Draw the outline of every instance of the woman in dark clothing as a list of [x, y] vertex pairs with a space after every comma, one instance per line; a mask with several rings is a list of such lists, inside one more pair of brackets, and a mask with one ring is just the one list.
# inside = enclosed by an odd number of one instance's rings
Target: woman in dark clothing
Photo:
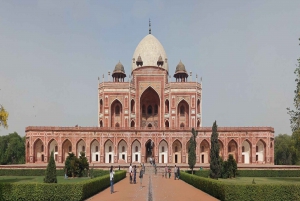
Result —
[[136, 165], [134, 166], [133, 175], [134, 173], [133, 178], [133, 183], [136, 184]]

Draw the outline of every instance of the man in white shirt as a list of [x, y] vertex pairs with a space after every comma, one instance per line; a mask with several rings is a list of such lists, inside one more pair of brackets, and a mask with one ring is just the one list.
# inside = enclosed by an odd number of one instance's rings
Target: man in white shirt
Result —
[[129, 170], [128, 170], [130, 178], [130, 185], [132, 182], [132, 172], [133, 174], [132, 170], [132, 166], [130, 162]]

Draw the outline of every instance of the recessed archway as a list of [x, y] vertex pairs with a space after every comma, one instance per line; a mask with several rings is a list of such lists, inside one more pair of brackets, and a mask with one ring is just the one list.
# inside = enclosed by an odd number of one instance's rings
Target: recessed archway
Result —
[[266, 145], [264, 141], [260, 140], [259, 140], [256, 145], [256, 162], [259, 163], [263, 163], [264, 165], [265, 161], [265, 155]]
[[200, 144], [200, 163], [207, 164], [209, 163], [210, 159], [210, 146], [207, 140], [203, 140]]
[[251, 144], [248, 140], [244, 140], [246, 141], [243, 141], [242, 146], [242, 163], [246, 164], [250, 164], [251, 162]]
[[113, 144], [111, 140], [107, 140], [105, 143], [104, 147], [105, 153], [104, 152], [105, 159], [105, 163], [114, 163], [114, 151]]
[[150, 158], [152, 158], [153, 159], [155, 155], [154, 154], [155, 149], [155, 145], [153, 140], [150, 139], [146, 142], [145, 147], [146, 152], [145, 155], [145, 160], [146, 162], [150, 162]]
[[84, 152], [86, 152], [86, 146], [85, 141], [81, 139], [81, 141], [80, 139], [77, 143], [77, 147], [76, 151], [77, 149], [76, 153], [78, 158], [79, 158], [81, 154], [79, 153]]
[[63, 142], [62, 147], [62, 162], [64, 163], [70, 152], [71, 153], [72, 151], [72, 144], [70, 140], [68, 139], [67, 139]]
[[160, 127], [160, 115], [156, 115], [159, 113], [160, 113], [160, 99], [158, 94], [152, 87], [148, 87], [142, 94], [140, 99], [140, 103], [142, 114], [140, 119], [140, 123], [141, 127], [148, 127], [149, 123], [151, 123], [152, 127]]
[[182, 162], [181, 157], [182, 159], [181, 155], [182, 157], [182, 145], [180, 141], [179, 140], [175, 140], [172, 145], [172, 157], [173, 163], [180, 163]]
[[41, 139], [37, 139], [34, 144], [34, 162], [38, 163], [41, 162], [45, 162], [42, 159], [44, 158], [41, 156], [44, 156], [44, 144], [42, 140]]
[[90, 161], [93, 162], [100, 162], [100, 146], [99, 142], [95, 139], [91, 142], [90, 147], [90, 159], [91, 157]]
[[54, 155], [54, 159], [57, 163], [58, 159], [58, 145], [55, 139], [52, 139], [48, 144], [48, 161], [50, 161], [51, 152], [53, 151]]
[[166, 141], [164, 140], [162, 140], [159, 144], [159, 163], [168, 163], [168, 145]]
[[121, 140], [118, 145], [118, 163], [127, 163], [127, 148], [128, 150], [127, 143], [124, 141], [126, 140]]
[[233, 157], [237, 162], [238, 156], [238, 146], [235, 140], [232, 139], [228, 144], [228, 158], [230, 154], [234, 156]]
[[132, 163], [141, 163], [141, 143], [137, 140], [135, 140], [132, 144], [131, 151], [132, 149]]

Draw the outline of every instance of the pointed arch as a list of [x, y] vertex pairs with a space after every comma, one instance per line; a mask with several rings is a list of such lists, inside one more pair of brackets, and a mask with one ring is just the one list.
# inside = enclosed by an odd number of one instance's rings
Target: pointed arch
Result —
[[56, 140], [55, 139], [51, 139], [48, 144], [48, 162], [50, 159], [51, 153], [53, 150], [54, 157], [54, 159], [57, 163], [58, 161], [58, 154], [59, 156], [58, 151], [58, 144]]
[[141, 163], [141, 144], [139, 140], [137, 139], [135, 139], [132, 143], [131, 149], [132, 151], [132, 163]]
[[233, 155], [233, 157], [237, 162], [238, 156], [238, 143], [233, 139], [231, 139], [228, 144], [228, 156], [229, 158], [229, 154]]
[[122, 139], [118, 142], [118, 163], [127, 163], [127, 154], [128, 146], [126, 140]]
[[160, 127], [160, 123], [161, 123], [160, 119], [160, 115], [157, 115], [161, 113], [160, 104], [160, 97], [158, 93], [150, 86], [149, 87], [145, 89], [142, 93], [140, 97], [140, 110], [142, 111], [142, 115], [140, 117], [140, 126], [143, 127], [148, 127], [149, 123], [153, 126], [151, 127]]
[[103, 100], [101, 98], [99, 102], [100, 104], [100, 111], [99, 111], [102, 115], [103, 111]]
[[182, 144], [180, 140], [177, 139], [173, 141], [172, 146], [172, 159], [173, 161], [171, 162], [176, 163], [182, 163]]
[[100, 162], [100, 144], [98, 140], [97, 139], [93, 139], [90, 144], [90, 161], [93, 162]]
[[153, 159], [155, 155], [155, 144], [153, 140], [152, 139], [148, 139], [145, 144], [145, 162], [150, 162], [150, 158], [152, 158]]
[[176, 124], [181, 126], [179, 127], [189, 127], [189, 105], [185, 99], [183, 99], [178, 103], [177, 108], [177, 118], [178, 124]]
[[113, 148], [114, 146], [112, 140], [108, 139], [104, 144], [104, 151], [105, 149], [104, 157], [105, 163], [114, 163], [114, 148]]
[[131, 122], [131, 127], [134, 128], [135, 126], [135, 121], [133, 119]]
[[164, 139], [162, 139], [159, 143], [158, 152], [159, 152], [158, 156], [159, 154], [159, 163], [168, 163], [168, 144], [166, 140]]
[[169, 100], [167, 98], [165, 101], [165, 113], [168, 114], [169, 112]]
[[190, 140], [188, 140], [186, 144], [186, 163], [188, 163], [188, 156], [189, 152]]
[[62, 157], [62, 162], [64, 163], [70, 152], [71, 154], [72, 150], [72, 144], [70, 140], [69, 139], [65, 139], [62, 144], [62, 155], [61, 153]]
[[169, 121], [167, 119], [165, 122], [165, 128], [169, 128]]
[[252, 153], [251, 148], [252, 146], [250, 141], [247, 139], [243, 141], [242, 144], [242, 163], [246, 164], [250, 164], [251, 162], [251, 151]]
[[224, 161], [224, 145], [222, 141], [218, 139], [219, 149], [219, 155]]
[[34, 142], [34, 162], [40, 163], [45, 161], [43, 159], [42, 161], [44, 155], [44, 151], [42, 151], [42, 148], [44, 145], [43, 141], [39, 138], [37, 138]]
[[77, 141], [76, 146], [76, 154], [79, 159], [79, 157], [81, 152], [86, 152], [86, 144], [84, 140], [82, 139], [81, 139]]
[[207, 164], [209, 163], [210, 159], [210, 143], [205, 139], [201, 141], [200, 146], [200, 163]]
[[123, 124], [122, 119], [123, 121], [122, 115], [123, 117], [123, 107], [121, 102], [117, 99], [115, 99], [111, 104], [111, 127], [116, 127], [118, 125], [120, 127], [122, 127]]
[[133, 98], [131, 101], [131, 113], [135, 113], [135, 102]]
[[260, 139], [259, 139], [256, 144], [256, 162], [259, 163], [264, 164], [266, 160], [266, 144], [264, 140]]

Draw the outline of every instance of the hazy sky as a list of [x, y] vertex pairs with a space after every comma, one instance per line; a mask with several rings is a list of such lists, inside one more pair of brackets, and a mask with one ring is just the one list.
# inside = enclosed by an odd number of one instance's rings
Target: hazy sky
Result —
[[193, 71], [193, 81], [196, 74], [203, 79], [203, 126], [211, 126], [216, 119], [218, 126], [270, 126], [275, 128], [275, 134], [285, 133], [292, 134], [286, 109], [293, 106], [293, 92], [296, 86], [294, 72], [300, 53], [299, 41], [300, 33], [300, 1], [260, 1], [198, 1], [158, 1], [108, 1], [62, 0], [12, 1], [0, 0], [0, 102], [9, 112], [9, 129], [0, 128], [0, 136], [16, 131], [23, 136], [27, 126], [97, 126], [97, 88], [98, 78], [104, 74], [107, 81], [107, 71], [112, 71], [120, 59], [124, 66], [128, 78], [131, 72], [131, 64], [133, 53], [140, 40], [148, 34], [148, 19], [152, 20], [152, 34], [162, 43], [168, 56], [169, 74], [173, 76], [176, 66], [181, 59], [188, 71]]

